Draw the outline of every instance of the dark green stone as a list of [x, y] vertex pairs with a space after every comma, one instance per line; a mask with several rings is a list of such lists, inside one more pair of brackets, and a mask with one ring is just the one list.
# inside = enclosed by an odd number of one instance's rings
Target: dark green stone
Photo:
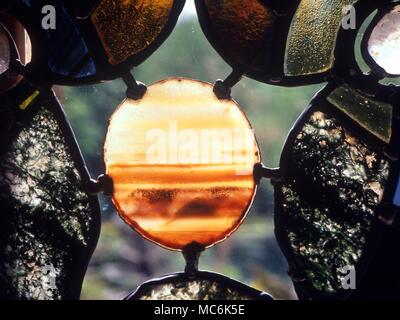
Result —
[[321, 112], [314, 112], [299, 131], [289, 150], [286, 161], [290, 168], [284, 184], [278, 187], [277, 192], [282, 198], [282, 203], [277, 203], [278, 209], [276, 218], [279, 226], [278, 235], [288, 246], [297, 277], [305, 278], [315, 290], [323, 294], [332, 294], [341, 290], [343, 275], [339, 269], [348, 266], [356, 266], [363, 254], [378, 206], [381, 201], [389, 173], [389, 162], [380, 154], [373, 151], [370, 147], [350, 133], [333, 118]]
[[75, 299], [79, 298], [83, 277], [97, 237], [98, 214], [96, 205], [92, 206], [95, 199], [89, 197], [83, 190], [81, 176], [71, 154], [73, 152], [67, 142], [54, 113], [47, 107], [46, 103], [55, 104], [55, 100], [46, 100], [40, 99], [38, 108], [34, 115], [21, 129], [0, 156], [0, 298], [13, 299]]

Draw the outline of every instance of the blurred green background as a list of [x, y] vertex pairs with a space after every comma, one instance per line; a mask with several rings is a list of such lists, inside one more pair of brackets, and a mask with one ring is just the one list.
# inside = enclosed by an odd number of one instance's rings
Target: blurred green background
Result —
[[[109, 199], [102, 197], [101, 202], [103, 221], [100, 239], [90, 265], [84, 284], [82, 299], [121, 299], [144, 281], [169, 273], [183, 270], [184, 262], [180, 254], [163, 249], [141, 238], [119, 219]], [[238, 231], [226, 241], [206, 251], [200, 259], [200, 268], [221, 273], [270, 293], [279, 299], [296, 299], [291, 282], [287, 274], [287, 264], [277, 245], [273, 230], [273, 191], [269, 181], [263, 180], [248, 217]], [[270, 86], [245, 78], [233, 89], [233, 95], [247, 115], [254, 129], [262, 151], [263, 163], [269, 166], [278, 166], [281, 150], [288, 132], [300, 114], [308, 105], [312, 97], [322, 86], [310, 86], [298, 88], [282, 88]], [[133, 72], [138, 80], [147, 84], [169, 77], [188, 77], [212, 82], [229, 74], [230, 68], [218, 55], [207, 41], [201, 30], [193, 9], [191, 0], [187, 6], [171, 36], [153, 56]], [[96, 177], [103, 172], [102, 161], [103, 144], [109, 117], [124, 97], [126, 88], [120, 80], [109, 83], [75, 88], [59, 88], [61, 98], [74, 130], [92, 176]]]

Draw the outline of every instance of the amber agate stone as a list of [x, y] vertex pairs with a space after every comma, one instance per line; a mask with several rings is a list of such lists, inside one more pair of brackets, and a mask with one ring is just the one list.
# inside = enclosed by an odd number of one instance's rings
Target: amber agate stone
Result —
[[92, 14], [91, 20], [100, 38], [109, 60], [112, 65], [117, 65], [144, 50], [156, 40], [167, 24], [173, 7], [173, 0], [102, 0]]
[[181, 250], [190, 244], [196, 243], [206, 248], [227, 238], [237, 229], [243, 220], [253, 199], [256, 189], [253, 172], [255, 164], [260, 162], [260, 154], [254, 134], [247, 119], [233, 100], [220, 100], [216, 97], [210, 84], [188, 79], [169, 79], [151, 85], [142, 100], [126, 99], [112, 115], [105, 143], [105, 161], [107, 175], [112, 178], [114, 185], [113, 201], [122, 219], [144, 237], [164, 247], [175, 250]]

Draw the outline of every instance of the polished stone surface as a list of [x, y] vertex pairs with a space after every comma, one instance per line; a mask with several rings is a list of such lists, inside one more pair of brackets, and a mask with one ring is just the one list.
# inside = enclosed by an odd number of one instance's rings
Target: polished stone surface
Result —
[[171, 79], [151, 85], [142, 100], [137, 101], [126, 99], [112, 116], [105, 144], [105, 161], [108, 175], [114, 180], [114, 191], [113, 200], [122, 218], [143, 236], [167, 248], [179, 250], [193, 242], [208, 247], [228, 237], [242, 222], [256, 190], [253, 174], [254, 164], [260, 162], [259, 150], [252, 130], [245, 116], [234, 101], [217, 99], [210, 84], [198, 81], [185, 79]]

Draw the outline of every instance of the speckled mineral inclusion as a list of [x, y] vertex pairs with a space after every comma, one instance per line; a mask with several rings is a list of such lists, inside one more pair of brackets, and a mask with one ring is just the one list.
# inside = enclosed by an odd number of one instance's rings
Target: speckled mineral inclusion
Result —
[[150, 86], [144, 97], [138, 101], [128, 99], [123, 102], [111, 118], [105, 145], [105, 161], [108, 175], [114, 180], [114, 191], [113, 200], [122, 218], [143, 236], [167, 248], [179, 250], [194, 242], [206, 247], [223, 240], [235, 231], [243, 220], [256, 190], [253, 174], [254, 165], [260, 162], [259, 150], [249, 123], [234, 101], [217, 99], [210, 84], [188, 79], [169, 79]]

